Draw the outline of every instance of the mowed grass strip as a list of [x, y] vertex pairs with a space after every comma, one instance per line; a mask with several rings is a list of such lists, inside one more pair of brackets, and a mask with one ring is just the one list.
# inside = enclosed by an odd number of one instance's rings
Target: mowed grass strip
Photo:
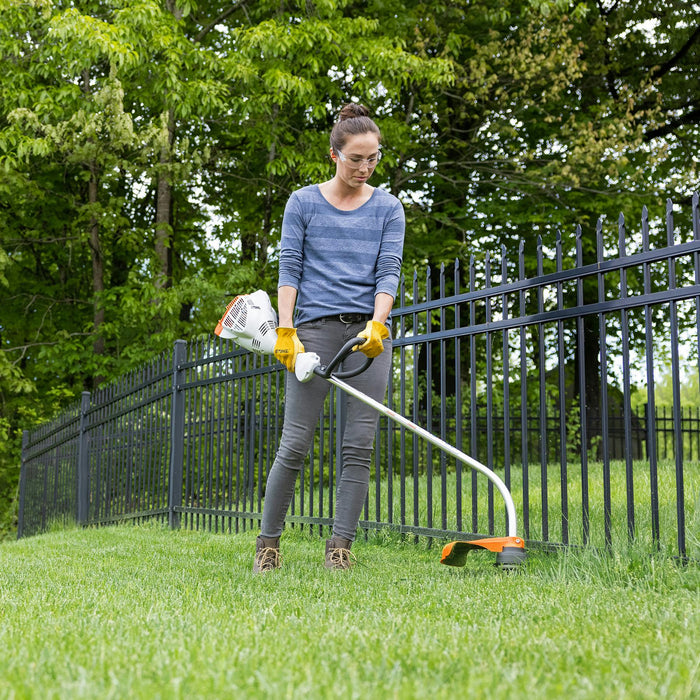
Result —
[[439, 565], [440, 545], [412, 544], [392, 535], [375, 534], [353, 546], [360, 563], [350, 572], [330, 572], [323, 567], [323, 539], [295, 529], [283, 536], [283, 570], [261, 576], [251, 574], [255, 532], [232, 535], [168, 529], [155, 525], [62, 531], [0, 545], [0, 698], [559, 698], [699, 698], [700, 692], [700, 566], [629, 551], [604, 554], [590, 550], [530, 554], [527, 563], [513, 574], [494, 567], [495, 555], [474, 552], [463, 569]]

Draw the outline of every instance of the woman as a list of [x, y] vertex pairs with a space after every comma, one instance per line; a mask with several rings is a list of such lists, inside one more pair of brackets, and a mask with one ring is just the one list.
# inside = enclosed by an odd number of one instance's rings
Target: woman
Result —
[[[279, 325], [274, 355], [287, 369], [285, 415], [279, 449], [267, 481], [261, 531], [257, 539], [253, 572], [267, 571], [281, 567], [280, 538], [298, 476], [313, 442], [314, 433], [330, 384], [317, 376], [302, 385], [293, 374], [297, 354], [307, 349], [318, 354], [325, 365], [351, 337], [366, 338], [357, 349], [375, 361], [363, 372], [347, 381], [379, 402], [384, 400], [391, 363], [391, 339], [387, 323], [399, 282], [405, 225], [403, 207], [396, 197], [367, 183], [380, 159], [380, 131], [363, 105], [349, 104], [343, 108], [330, 136], [330, 158], [336, 165], [333, 179], [295, 191], [290, 197], [284, 212], [278, 286]], [[332, 538], [326, 541], [325, 566], [331, 569], [348, 569], [352, 564], [350, 551], [368, 490], [371, 452], [378, 416], [376, 411], [355, 398], [347, 397], [347, 417], [342, 446], [343, 470], [338, 485]], [[358, 365], [363, 359], [353, 352], [343, 365], [346, 370]]]
[[[384, 401], [391, 361], [391, 342], [388, 321], [399, 280], [405, 227], [403, 208], [397, 197], [367, 184], [380, 156], [381, 133], [365, 107], [354, 103], [344, 106], [330, 136], [330, 156], [336, 167], [333, 179], [294, 191], [285, 208], [282, 230], [278, 288], [279, 329], [274, 356], [287, 367], [285, 414], [280, 445], [267, 481], [261, 531], [257, 539], [254, 572], [267, 571], [281, 566], [280, 537], [299, 473], [312, 444], [316, 426], [330, 384], [316, 375], [307, 383], [299, 383], [293, 373], [297, 354], [306, 348], [318, 354], [325, 365], [350, 338], [365, 337], [358, 350], [374, 359], [368, 369], [348, 381], [375, 400]], [[345, 570], [352, 565], [350, 550], [368, 489], [371, 453], [378, 413], [358, 400], [348, 396], [346, 425], [342, 443], [343, 470], [338, 485], [332, 538], [326, 541], [325, 567]], [[343, 367], [350, 368], [365, 360], [352, 352]]]

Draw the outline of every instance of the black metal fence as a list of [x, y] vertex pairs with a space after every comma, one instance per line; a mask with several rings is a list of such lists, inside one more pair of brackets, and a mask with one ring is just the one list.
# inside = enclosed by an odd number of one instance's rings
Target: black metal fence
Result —
[[[697, 195], [693, 198], [689, 231], [676, 231], [670, 201], [658, 234], [644, 209], [639, 231], [629, 237], [621, 217], [614, 248], [606, 240], [599, 221], [594, 246], [586, 245], [580, 228], [567, 251], [559, 236], [550, 250], [539, 240], [533, 257], [520, 244], [512, 264], [505, 246], [498, 259], [460, 261], [402, 282], [393, 316], [394, 362], [386, 404], [495, 470], [512, 490], [520, 531], [530, 543], [614, 545], [623, 541], [677, 552], [681, 556], [698, 555], [700, 412], [681, 389], [697, 385], [700, 336], [700, 227]], [[108, 387], [82, 397], [82, 402], [52, 422], [24, 435], [20, 492], [19, 536], [37, 533], [59, 521], [100, 524], [157, 517], [173, 526], [230, 531], [258, 527], [267, 477], [281, 432], [285, 375], [274, 359], [255, 356], [217, 339], [177, 343], [174, 349]], [[506, 511], [489, 481], [382, 416], [377, 430], [372, 483], [361, 525], [365, 529], [393, 528], [409, 535], [441, 538], [503, 533]], [[332, 387], [288, 520], [291, 526], [324, 529], [332, 523], [336, 482], [342, 467], [338, 428], [344, 420], [344, 397]], [[670, 407], [656, 408], [661, 390], [671, 393]]]

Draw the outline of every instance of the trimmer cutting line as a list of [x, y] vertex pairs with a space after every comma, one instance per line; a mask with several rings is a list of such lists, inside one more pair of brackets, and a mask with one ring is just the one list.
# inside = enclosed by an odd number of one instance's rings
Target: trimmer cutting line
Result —
[[[507, 521], [507, 537], [483, 538], [470, 541], [452, 541], [442, 549], [441, 563], [452, 566], [464, 566], [469, 551], [483, 549], [497, 553], [496, 563], [504, 568], [515, 568], [525, 560], [524, 540], [517, 535], [516, 513], [512, 497], [507, 487], [497, 474], [481, 463], [343, 381], [364, 371], [372, 361], [369, 357], [356, 369], [345, 371], [335, 371], [353, 349], [364, 342], [365, 338], [354, 338], [347, 342], [327, 366], [322, 366], [319, 356], [312, 352], [301, 353], [296, 357], [295, 374], [299, 382], [308, 382], [315, 374], [373, 408], [386, 417], [424, 439], [471, 468], [485, 475], [495, 486], [505, 502]], [[251, 294], [237, 296], [228, 305], [215, 330], [216, 335], [233, 340], [242, 347], [258, 354], [273, 354], [276, 340], [277, 317], [266, 292], [259, 290]]]

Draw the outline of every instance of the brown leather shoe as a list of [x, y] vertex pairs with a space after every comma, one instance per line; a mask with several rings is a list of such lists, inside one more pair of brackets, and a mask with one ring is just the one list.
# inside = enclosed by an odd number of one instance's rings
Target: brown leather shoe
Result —
[[325, 567], [334, 570], [346, 570], [351, 568], [355, 562], [355, 556], [350, 550], [352, 544], [351, 540], [336, 536], [333, 536], [331, 540], [326, 540], [325, 557]]
[[282, 560], [279, 547], [280, 538], [266, 538], [260, 535], [256, 539], [256, 551], [253, 568], [253, 573], [262, 573], [280, 568], [282, 564]]

